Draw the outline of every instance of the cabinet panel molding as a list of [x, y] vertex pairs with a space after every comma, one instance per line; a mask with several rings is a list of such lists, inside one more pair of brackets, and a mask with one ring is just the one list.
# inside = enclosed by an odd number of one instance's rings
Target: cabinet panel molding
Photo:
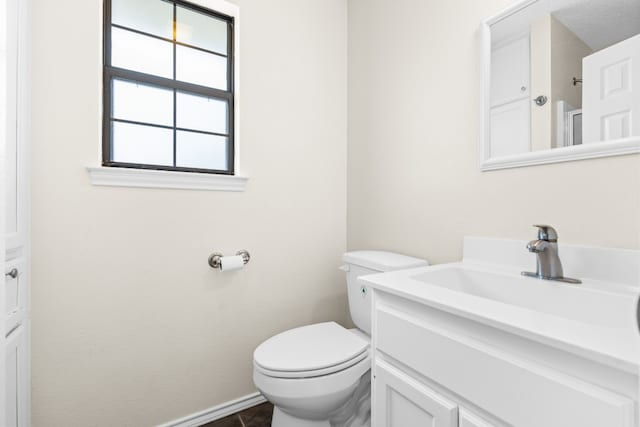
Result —
[[492, 424], [473, 413], [469, 411], [465, 408], [459, 408], [459, 427], [499, 427], [498, 425]]
[[423, 384], [413, 379], [387, 363], [379, 360], [374, 367], [374, 387], [376, 387], [375, 400], [373, 407], [373, 427], [402, 427], [415, 426], [458, 427], [458, 408], [455, 403]]

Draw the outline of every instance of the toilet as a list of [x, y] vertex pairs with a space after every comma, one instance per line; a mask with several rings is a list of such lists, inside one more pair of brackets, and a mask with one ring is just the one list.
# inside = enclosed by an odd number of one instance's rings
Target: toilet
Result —
[[254, 353], [254, 382], [259, 391], [274, 405], [272, 427], [370, 427], [370, 367], [371, 299], [366, 287], [358, 283], [358, 277], [369, 274], [427, 266], [427, 261], [395, 253], [379, 251], [352, 251], [344, 254], [342, 270], [346, 272], [346, 277], [350, 314], [357, 329], [347, 329], [334, 322], [319, 323], [288, 330], [270, 338], [258, 346]]

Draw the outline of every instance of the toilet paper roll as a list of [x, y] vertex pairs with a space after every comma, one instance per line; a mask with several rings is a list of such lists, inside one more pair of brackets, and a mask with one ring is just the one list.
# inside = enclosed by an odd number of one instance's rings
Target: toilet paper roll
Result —
[[242, 269], [244, 266], [243, 256], [237, 255], [235, 256], [223, 256], [221, 259], [221, 271], [230, 271]]

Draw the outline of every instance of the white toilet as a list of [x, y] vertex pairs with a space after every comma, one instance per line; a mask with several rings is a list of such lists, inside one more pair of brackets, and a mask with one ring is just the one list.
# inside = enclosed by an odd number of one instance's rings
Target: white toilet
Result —
[[333, 322], [315, 324], [285, 331], [263, 342], [254, 352], [254, 383], [263, 395], [274, 404], [272, 427], [364, 427], [370, 425], [370, 363], [369, 350], [371, 326], [370, 299], [366, 288], [356, 281], [359, 276], [428, 265], [427, 261], [394, 253], [378, 251], [355, 251], [344, 254], [343, 260], [345, 264], [342, 268], [347, 274], [348, 298], [351, 316], [358, 329], [346, 329]]

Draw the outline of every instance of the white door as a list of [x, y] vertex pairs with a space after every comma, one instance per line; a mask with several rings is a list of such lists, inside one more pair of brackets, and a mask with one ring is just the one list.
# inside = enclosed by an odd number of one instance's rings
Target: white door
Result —
[[492, 47], [491, 58], [491, 108], [529, 97], [530, 91], [530, 40], [528, 34], [521, 37], [507, 41], [498, 43]]
[[27, 156], [29, 117], [29, 44], [28, 40], [29, 0], [0, 0], [0, 237], [0, 262], [3, 274], [0, 289], [0, 306], [2, 310], [0, 317], [0, 402], [0, 426], [28, 427], [30, 423], [29, 356], [29, 259], [27, 230], [28, 216], [26, 203], [28, 199], [27, 170]]
[[[5, 234], [5, 199], [4, 195], [6, 166], [5, 165], [5, 150], [7, 139], [6, 113], [7, 109], [7, 21], [7, 4], [6, 0], [0, 0], [0, 237], [0, 272], [4, 272], [5, 239], [3, 238]], [[6, 414], [6, 352], [3, 350], [0, 353], [0, 414]], [[0, 314], [0, 350], [5, 348], [5, 318], [3, 310]], [[0, 308], [4, 309], [6, 305], [4, 274], [0, 280]], [[0, 421], [4, 421], [6, 417], [2, 416]]]
[[500, 43], [492, 47], [491, 60], [491, 117], [490, 130], [491, 150], [490, 157], [493, 158], [529, 152], [531, 148], [530, 125], [531, 106], [529, 98], [530, 92], [530, 40], [528, 35]]
[[458, 409], [456, 404], [390, 365], [382, 361], [376, 361], [375, 375], [373, 383], [375, 400], [372, 409], [372, 427], [458, 427]]
[[491, 108], [490, 120], [491, 132], [491, 150], [490, 157], [494, 158], [523, 153], [530, 152], [530, 103], [528, 98], [507, 103], [503, 105]]
[[583, 143], [589, 143], [626, 138], [640, 135], [640, 71], [640, 34], [583, 58]]

